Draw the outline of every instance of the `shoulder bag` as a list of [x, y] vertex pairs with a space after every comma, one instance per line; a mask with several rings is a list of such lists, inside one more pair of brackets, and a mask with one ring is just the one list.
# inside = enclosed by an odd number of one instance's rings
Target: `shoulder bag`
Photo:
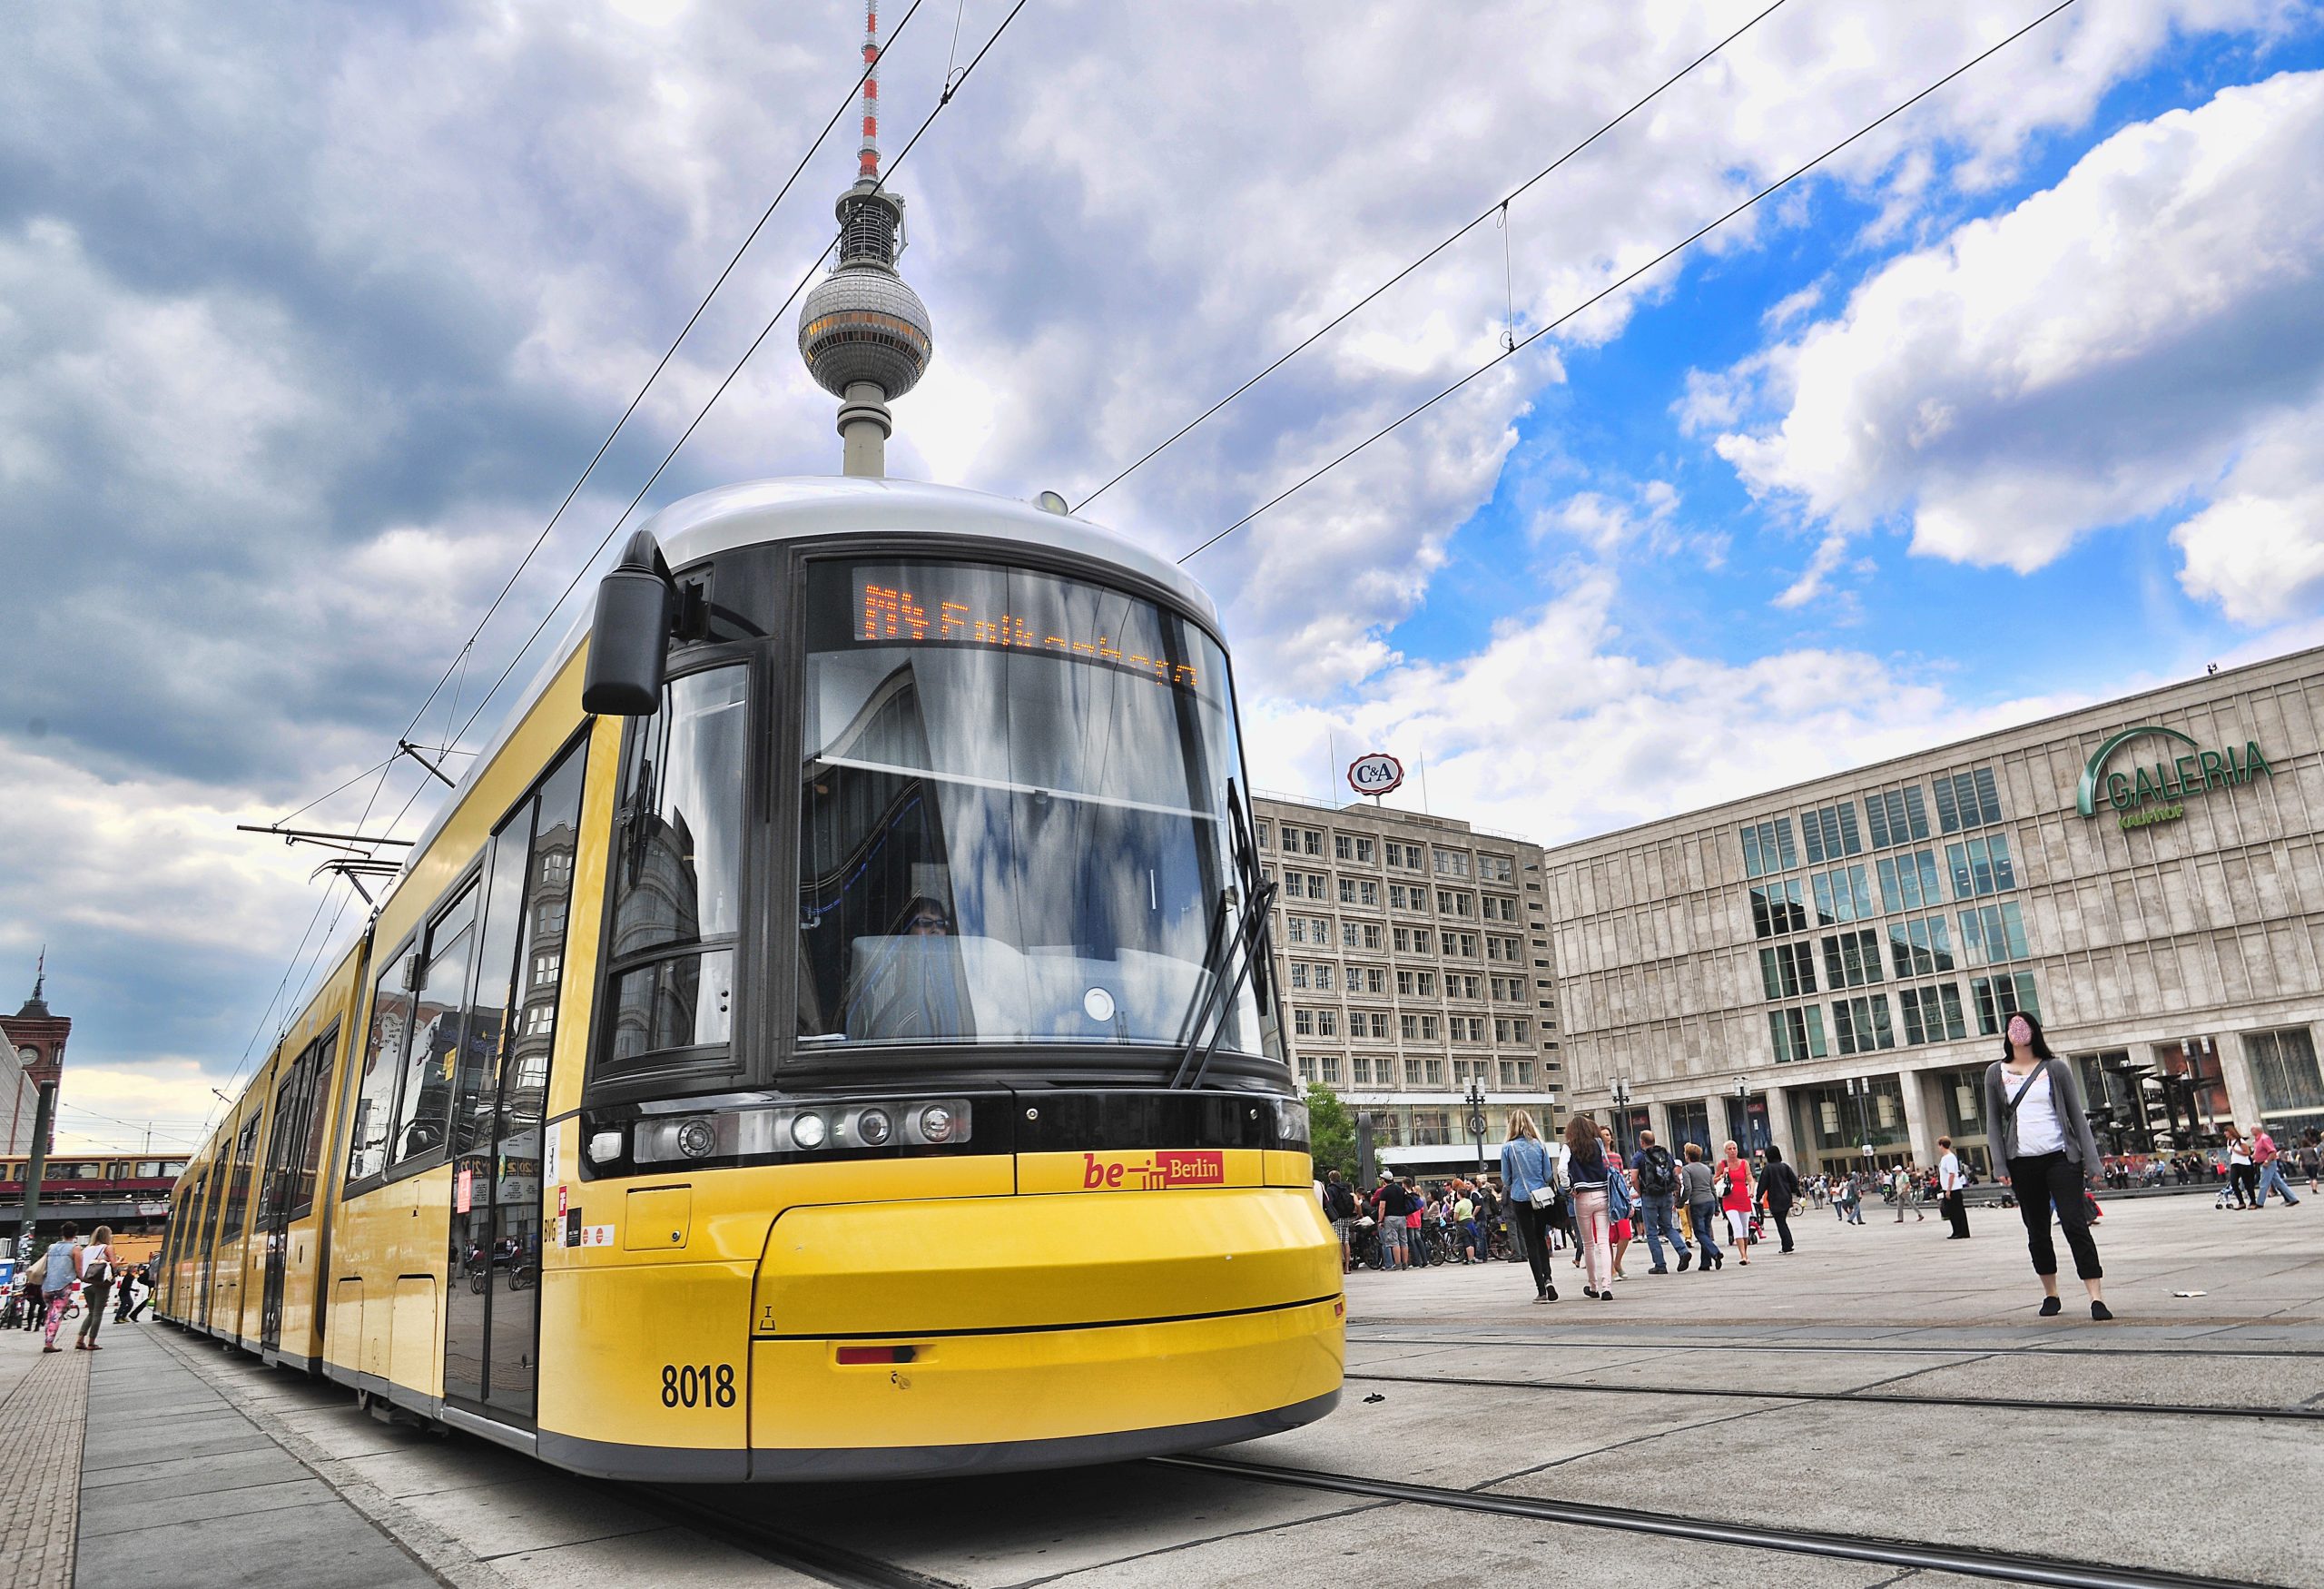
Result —
[[1531, 1143], [1534, 1152], [1541, 1160], [1538, 1185], [1528, 1194], [1528, 1201], [1533, 1208], [1545, 1209], [1555, 1207], [1559, 1199], [1554, 1164], [1550, 1160], [1546, 1148], [1536, 1139], [1523, 1139]]

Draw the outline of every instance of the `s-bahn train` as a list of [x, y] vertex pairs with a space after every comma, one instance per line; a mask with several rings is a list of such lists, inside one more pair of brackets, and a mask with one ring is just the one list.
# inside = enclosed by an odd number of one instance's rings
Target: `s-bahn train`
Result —
[[1344, 1310], [1336, 1247], [1313, 1193], [1305, 1112], [1285, 1060], [1226, 650], [1206, 595], [1170, 563], [1081, 519], [976, 493], [869, 478], [739, 485], [676, 503], [632, 540], [589, 622], [566, 640], [413, 850], [403, 873], [179, 1182], [159, 1306], [166, 1317], [378, 1399], [594, 1476], [655, 1480], [774, 1480], [956, 1472], [1104, 1460], [1216, 1444], [1291, 1427], [1327, 1413], [1341, 1394]]
[[[40, 1193], [44, 1206], [59, 1199], [83, 1200], [158, 1199], [167, 1197], [190, 1161], [184, 1157], [70, 1156], [51, 1158], [44, 1163]], [[0, 1201], [21, 1201], [29, 1168], [28, 1158], [0, 1159]]]

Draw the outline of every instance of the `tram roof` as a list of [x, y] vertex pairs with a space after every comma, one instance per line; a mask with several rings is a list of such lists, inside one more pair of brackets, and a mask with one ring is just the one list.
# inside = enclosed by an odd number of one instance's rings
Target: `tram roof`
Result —
[[[1116, 532], [1073, 516], [1049, 512], [1029, 502], [926, 482], [847, 477], [783, 477], [721, 487], [672, 502], [646, 521], [673, 570], [735, 548], [835, 534], [862, 533], [928, 538], [931, 553], [949, 539], [1016, 538], [1036, 546], [1084, 556], [1136, 572], [1169, 591], [1214, 633], [1219, 628], [1216, 607], [1204, 588], [1174, 562]], [[521, 695], [517, 697], [405, 856], [407, 861], [423, 855], [481, 770], [485, 769], [585, 639], [595, 613], [593, 601], [585, 605]]]

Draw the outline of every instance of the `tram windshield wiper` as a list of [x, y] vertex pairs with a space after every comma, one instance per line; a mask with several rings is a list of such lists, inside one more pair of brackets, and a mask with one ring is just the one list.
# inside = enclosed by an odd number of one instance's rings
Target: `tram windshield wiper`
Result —
[[1268, 934], [1269, 913], [1279, 886], [1258, 867], [1247, 816], [1232, 781], [1227, 787], [1230, 839], [1241, 889], [1223, 889], [1202, 963], [1211, 977], [1189, 1020], [1180, 1061], [1169, 1085], [1173, 1088], [1199, 1088], [1231, 1022], [1236, 1002], [1246, 979], [1252, 982], [1257, 1013], [1264, 1017], [1271, 1002], [1269, 970], [1272, 961]]

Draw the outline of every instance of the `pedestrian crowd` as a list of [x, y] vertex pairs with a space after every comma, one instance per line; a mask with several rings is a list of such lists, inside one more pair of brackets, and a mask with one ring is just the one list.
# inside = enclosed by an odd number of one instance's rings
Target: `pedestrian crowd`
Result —
[[[1344, 1269], [1366, 1264], [1399, 1273], [1438, 1261], [1525, 1260], [1540, 1303], [1558, 1302], [1553, 1255], [1568, 1249], [1587, 1298], [1610, 1300], [1634, 1241], [1646, 1243], [1649, 1275], [1722, 1271], [1730, 1254], [1742, 1268], [1771, 1232], [1778, 1256], [1797, 1251], [1790, 1215], [1802, 1205], [1831, 1208], [1840, 1222], [1862, 1225], [1867, 1195], [1885, 1196], [1899, 1221], [1925, 1221], [1933, 1202], [1951, 1240], [1970, 1239], [1965, 1193], [1977, 1176], [1944, 1136], [1937, 1166], [1802, 1178], [1774, 1143], [1748, 1155], [1731, 1140], [1714, 1156], [1694, 1141], [1675, 1152], [1646, 1130], [1625, 1158], [1611, 1130], [1581, 1112], [1568, 1119], [1557, 1150], [1544, 1141], [1529, 1110], [1512, 1110], [1496, 1175], [1456, 1176], [1425, 1189], [1411, 1176], [1384, 1172], [1368, 1191], [1354, 1188], [1334, 1169], [1317, 1190], [1341, 1244]], [[2029, 1257], [2043, 1290], [2043, 1317], [2062, 1313], [2053, 1228], [2062, 1229], [2094, 1321], [2111, 1320], [2093, 1228], [2103, 1214], [2088, 1188], [2106, 1176], [2073, 1068], [2050, 1051], [2037, 1020], [2022, 1012], [2010, 1017], [2001, 1055], [1984, 1075], [1985, 1113], [2025, 1230]], [[2296, 1207], [2280, 1151], [2264, 1129], [2247, 1138], [2230, 1129], [2230, 1186], [2255, 1209], [2271, 1189]], [[2315, 1185], [2319, 1156], [2303, 1152], [2298, 1162]]]
[[62, 1326], [74, 1316], [81, 1319], [74, 1342], [74, 1350], [103, 1350], [98, 1339], [108, 1299], [113, 1303], [115, 1322], [134, 1322], [150, 1303], [154, 1275], [151, 1265], [125, 1265], [114, 1255], [111, 1229], [101, 1224], [84, 1242], [75, 1223], [67, 1221], [49, 1247], [25, 1265], [6, 1302], [6, 1311], [0, 1327], [44, 1330], [44, 1352], [60, 1351], [56, 1342]]

